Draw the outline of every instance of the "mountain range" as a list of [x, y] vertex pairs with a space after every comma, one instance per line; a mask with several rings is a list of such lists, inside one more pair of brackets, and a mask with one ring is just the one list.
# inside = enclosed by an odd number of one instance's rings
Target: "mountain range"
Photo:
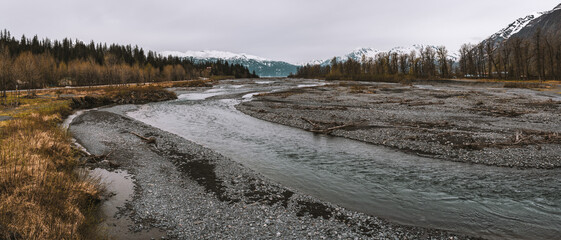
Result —
[[231, 64], [240, 64], [246, 67], [251, 71], [255, 71], [256, 74], [262, 77], [286, 77], [292, 73], [296, 73], [297, 69], [300, 66], [281, 61], [277, 61], [243, 53], [240, 54], [222, 51], [207, 50], [203, 51], [189, 51], [185, 52], [169, 51], [159, 52], [163, 56], [175, 56], [183, 58], [189, 58], [194, 62], [206, 62], [211, 61], [224, 60]]
[[[347, 54], [343, 56], [337, 56], [335, 57], [338, 62], [345, 61], [349, 58], [357, 61], [361, 61], [363, 55], [367, 58], [376, 58], [377, 55], [381, 53], [386, 53], [393, 54], [391, 53], [404, 54], [409, 54], [412, 52], [416, 52], [417, 55], [420, 55], [421, 50], [425, 48], [431, 48], [436, 51], [437, 47], [430, 45], [415, 45], [408, 47], [396, 47], [386, 51], [384, 51], [372, 48], [358, 48]], [[311, 65], [315, 65], [319, 64], [323, 66], [328, 66], [333, 58], [325, 60], [317, 60], [311, 61], [307, 64]], [[458, 55], [455, 53], [451, 53], [448, 57], [455, 61], [458, 59]]]
[[535, 36], [536, 33], [540, 28], [542, 36], [554, 39], [559, 39], [561, 36], [561, 3], [553, 9], [548, 11], [534, 13], [518, 19], [496, 33], [492, 35], [480, 44], [485, 44], [490, 41], [496, 46], [509, 39], [514, 38], [519, 38], [523, 40], [528, 40]]
[[[188, 58], [195, 62], [224, 60], [234, 64], [241, 64], [262, 77], [285, 77], [292, 73], [296, 73], [298, 67], [305, 65], [329, 65], [332, 58], [321, 60], [315, 60], [300, 64], [293, 64], [281, 61], [277, 61], [246, 54], [240, 54], [228, 52], [207, 50], [205, 51], [189, 51], [185, 52], [169, 51], [159, 53], [164, 56], [169, 55]], [[507, 40], [515, 37], [524, 40], [529, 40], [535, 36], [536, 32], [540, 29], [542, 36], [551, 39], [561, 39], [561, 3], [553, 9], [548, 11], [534, 13], [518, 19], [480, 43], [485, 44], [490, 41], [496, 46]], [[436, 46], [426, 45], [414, 45], [410, 47], [398, 47], [385, 51], [372, 48], [358, 48], [343, 56], [336, 56], [337, 61], [344, 61], [349, 58], [360, 61], [363, 56], [375, 58], [377, 54], [385, 52], [388, 53], [408, 54], [414, 51], [418, 54], [422, 48], [430, 47], [436, 50]], [[457, 52], [449, 49], [449, 58], [455, 61], [459, 59]]]
[[[251, 71], [255, 71], [258, 76], [265, 77], [286, 77], [292, 73], [296, 73], [298, 67], [306, 65], [329, 65], [332, 58], [323, 60], [316, 60], [296, 65], [282, 61], [277, 61], [243, 53], [239, 54], [230, 52], [209, 50], [203, 51], [188, 51], [184, 52], [172, 51], [159, 52], [163, 56], [173, 56], [190, 59], [194, 62], [204, 62], [222, 60], [228, 61], [228, 63], [235, 64], [240, 64], [246, 67]], [[363, 55], [369, 58], [375, 58], [377, 54], [385, 52], [402, 54], [403, 53], [408, 54], [414, 51], [418, 54], [422, 48], [430, 47], [436, 50], [436, 46], [414, 45], [410, 47], [397, 47], [387, 51], [383, 51], [371, 48], [358, 48], [343, 56], [336, 56], [337, 61], [345, 61], [349, 58], [359, 61], [361, 60]], [[450, 55], [450, 58], [457, 59], [457, 55]]]

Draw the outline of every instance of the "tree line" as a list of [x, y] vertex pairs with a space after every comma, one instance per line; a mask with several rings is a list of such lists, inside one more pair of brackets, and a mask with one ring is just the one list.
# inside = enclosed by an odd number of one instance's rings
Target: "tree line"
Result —
[[346, 80], [379, 81], [396, 81], [407, 78], [420, 78], [424, 79], [433, 78], [448, 78], [456, 74], [455, 61], [448, 56], [448, 51], [444, 46], [434, 47], [422, 47], [419, 51], [413, 51], [409, 53], [385, 52], [379, 53], [374, 57], [367, 57], [363, 55], [360, 61], [350, 58], [350, 57], [344, 61], [339, 61], [334, 57], [328, 65], [307, 65], [299, 68], [296, 73], [290, 77], [335, 79]]
[[490, 40], [485, 41], [477, 45], [465, 44], [460, 48], [460, 61], [459, 61], [461, 72], [464, 76], [476, 78], [485, 78], [517, 80], [544, 80], [546, 79], [559, 80], [561, 76], [561, 40], [547, 35], [543, 35], [541, 29], [537, 29], [534, 35], [529, 38], [524, 38], [514, 37], [500, 43], [496, 43]]
[[30, 39], [24, 35], [18, 40], [7, 31], [3, 29], [0, 33], [0, 90], [5, 97], [5, 91], [17, 88], [22, 89], [31, 89], [58, 86], [76, 86], [114, 84], [139, 83], [163, 81], [171, 81], [209, 77], [213, 75], [232, 76], [238, 78], [251, 78], [258, 77], [255, 73], [251, 73], [247, 68], [239, 64], [230, 64], [226, 61], [203, 62], [195, 63], [189, 59], [171, 56], [162, 56], [152, 51], [147, 52], [137, 46], [112, 44], [110, 45], [92, 42], [87, 44], [79, 40], [73, 40], [66, 38], [61, 41], [46, 38], [41, 40], [36, 36]]
[[561, 80], [561, 40], [547, 34], [543, 34], [540, 28], [532, 36], [527, 38], [513, 37], [501, 42], [496, 42], [490, 39], [478, 44], [463, 44], [459, 52], [459, 58], [457, 62], [448, 57], [448, 52], [445, 47], [425, 47], [418, 52], [414, 51], [409, 54], [399, 53], [379, 53], [373, 58], [362, 57], [360, 61], [350, 58], [345, 61], [338, 61], [334, 57], [328, 65], [307, 65], [300, 68], [292, 77], [376, 81], [396, 81], [408, 79], [463, 78], [479, 78], [517, 80]]

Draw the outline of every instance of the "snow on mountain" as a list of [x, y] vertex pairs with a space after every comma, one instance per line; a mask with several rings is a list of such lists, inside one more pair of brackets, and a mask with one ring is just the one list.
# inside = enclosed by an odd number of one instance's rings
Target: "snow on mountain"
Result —
[[430, 45], [416, 44], [409, 47], [395, 47], [388, 51], [391, 55], [392, 53], [403, 54], [409, 54], [413, 52], [414, 52], [418, 55], [420, 55], [421, 51], [422, 50], [426, 48], [431, 48], [435, 51], [436, 51], [438, 47], [436, 46]]
[[[368, 58], [375, 58], [377, 54], [381, 52], [379, 50], [371, 48], [357, 48], [350, 53], [343, 56], [336, 56], [335, 58], [338, 62], [345, 61], [349, 58], [359, 61], [361, 60], [363, 55], [367, 57]], [[309, 64], [310, 65], [320, 65], [325, 66], [330, 64], [333, 58], [329, 58], [331, 59], [323, 60], [314, 60], [303, 65]]]
[[196, 62], [204, 62], [222, 60], [227, 61], [232, 64], [240, 64], [246, 67], [251, 71], [255, 71], [258, 76], [265, 77], [285, 77], [292, 73], [296, 73], [297, 66], [292, 64], [280, 61], [275, 61], [260, 57], [243, 53], [235, 53], [222, 51], [208, 50], [203, 51], [188, 51], [184, 52], [172, 51], [166, 51], [160, 52], [160, 55], [165, 56], [174, 56], [184, 58], [189, 58]]
[[380, 50], [371, 48], [358, 48], [343, 57], [338, 57], [337, 61], [341, 60], [345, 60], [348, 58], [350, 58], [356, 60], [361, 60], [363, 55], [367, 58], [375, 58], [375, 56], [381, 52]]
[[[296, 73], [298, 67], [306, 65], [320, 65], [325, 66], [330, 65], [333, 58], [322, 60], [316, 60], [296, 65], [285, 62], [271, 60], [264, 58], [243, 53], [237, 53], [209, 50], [203, 51], [188, 51], [184, 52], [172, 51], [159, 52], [161, 56], [175, 56], [185, 58], [189, 58], [196, 62], [201, 61], [208, 61], [225, 60], [231, 63], [240, 64], [246, 67], [251, 71], [255, 71], [259, 76], [266, 77], [285, 77], [292, 73]], [[386, 51], [382, 51], [374, 48], [358, 48], [343, 56], [337, 56], [335, 57], [338, 62], [343, 62], [350, 58], [360, 62], [363, 56], [375, 59], [379, 53], [386, 53], [409, 54], [414, 51], [419, 56], [422, 49], [429, 47], [436, 50], [436, 46], [424, 45], [414, 45], [409, 47], [396, 47]], [[455, 61], [459, 58], [453, 54], [448, 56]]]
[[507, 40], [513, 36], [518, 34], [522, 31], [531, 28], [535, 25], [541, 21], [539, 20], [561, 9], [561, 4], [560, 4], [551, 10], [542, 12], [537, 12], [518, 19], [496, 33], [492, 35], [487, 39], [482, 42], [482, 44], [486, 44], [489, 41], [493, 42], [494, 45], [497, 45], [506, 40]]
[[[436, 46], [428, 45], [417, 44], [407, 47], [395, 47], [391, 49], [386, 51], [382, 51], [377, 49], [371, 48], [358, 48], [347, 54], [343, 56], [337, 56], [335, 57], [338, 62], [345, 61], [349, 58], [357, 61], [361, 61], [363, 54], [367, 59], [371, 58], [375, 59], [379, 54], [383, 53], [387, 53], [391, 54], [396, 53], [400, 55], [403, 54], [411, 54], [409, 53], [414, 52], [419, 56], [422, 49], [427, 48], [431, 48], [436, 51], [437, 47]], [[322, 61], [320, 60], [316, 60], [306, 63], [311, 65], [315, 65], [319, 64], [323, 66], [330, 65], [333, 58]], [[459, 58], [457, 53], [449, 52], [449, 58], [455, 61]]]
[[499, 43], [510, 38], [513, 35], [519, 32], [525, 27], [533, 20], [544, 14], [540, 12], [537, 13], [531, 14], [525, 17], [517, 19], [517, 20], [507, 26], [491, 36], [489, 39], [490, 39], [495, 43]]
[[203, 51], [188, 51], [184, 52], [172, 51], [165, 51], [160, 53], [161, 55], [166, 56], [172, 55], [173, 56], [190, 58], [199, 59], [220, 59], [224, 60], [239, 59], [251, 60], [262, 61], [270, 61], [268, 59], [256, 56], [243, 53], [238, 54], [236, 53], [222, 51], [210, 50], [205, 50]]
[[307, 61], [307, 62], [298, 63], [297, 65], [301, 66], [310, 65], [318, 65], [322, 64], [325, 60], [320, 60], [316, 59], [316, 60]]

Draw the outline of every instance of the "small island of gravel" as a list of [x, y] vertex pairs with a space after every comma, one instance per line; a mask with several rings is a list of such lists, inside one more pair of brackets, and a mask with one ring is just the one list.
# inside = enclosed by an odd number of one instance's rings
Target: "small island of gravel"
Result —
[[530, 168], [557, 168], [561, 166], [561, 96], [554, 92], [547, 92], [528, 89], [506, 88], [504, 83], [489, 83], [469, 81], [431, 81], [411, 84], [378, 83], [334, 81], [329, 85], [304, 88], [258, 95], [251, 101], [244, 102], [236, 107], [240, 111], [257, 118], [320, 133], [325, 133], [398, 149], [424, 156], [454, 161], [509, 167]]

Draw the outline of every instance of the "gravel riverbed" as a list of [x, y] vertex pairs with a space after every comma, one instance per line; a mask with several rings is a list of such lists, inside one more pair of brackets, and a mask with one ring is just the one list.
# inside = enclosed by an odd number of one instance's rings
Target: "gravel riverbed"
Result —
[[384, 83], [338, 82], [334, 81], [330, 85], [295, 89], [254, 96], [253, 100], [237, 105], [237, 109], [256, 118], [312, 131], [344, 137], [393, 148], [424, 156], [447, 160], [507, 167], [530, 168], [557, 168], [561, 166], [561, 95], [555, 91], [549, 92], [526, 89], [504, 88], [502, 83], [477, 83], [465, 81], [454, 81], [418, 83], [409, 85]]
[[[155, 229], [160, 230], [163, 239], [268, 239], [272, 238], [287, 239], [470, 239], [470, 237], [462, 236], [440, 230], [400, 225], [372, 216], [342, 208], [276, 184], [243, 166], [211, 150], [175, 135], [152, 127], [122, 115], [101, 110], [93, 110], [84, 113], [74, 119], [69, 128], [73, 136], [93, 155], [105, 159], [109, 166], [127, 171], [134, 178], [134, 195], [112, 218], [120, 217], [132, 219], [127, 231], [121, 232], [116, 239], [127, 238], [128, 234]], [[138, 239], [144, 238], [140, 234]]]

